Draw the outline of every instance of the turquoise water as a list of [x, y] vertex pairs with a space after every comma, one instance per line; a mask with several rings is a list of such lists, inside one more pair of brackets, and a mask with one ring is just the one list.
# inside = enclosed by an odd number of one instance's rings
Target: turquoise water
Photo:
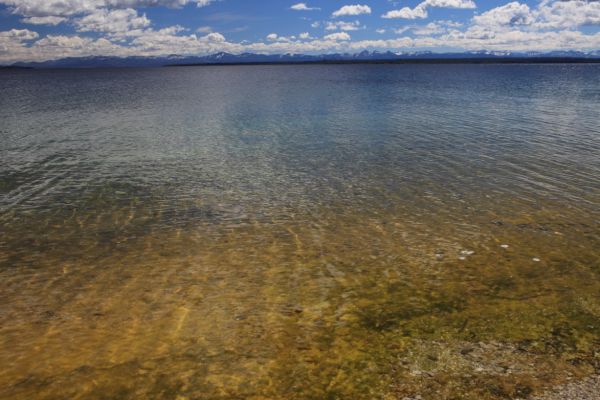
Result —
[[512, 398], [528, 396], [553, 383], [594, 372], [600, 361], [600, 67], [593, 65], [317, 65], [95, 70], [0, 71], [0, 398], [150, 398], [229, 399], [400, 398], [419, 394], [425, 398]]

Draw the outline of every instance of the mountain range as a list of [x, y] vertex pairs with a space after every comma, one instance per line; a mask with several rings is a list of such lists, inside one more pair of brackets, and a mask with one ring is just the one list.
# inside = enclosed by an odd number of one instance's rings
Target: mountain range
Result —
[[173, 55], [157, 57], [138, 56], [126, 57], [97, 56], [68, 58], [39, 62], [18, 62], [3, 68], [99, 68], [122, 67], [153, 67], [195, 65], [265, 64], [322, 63], [425, 63], [433, 62], [460, 63], [481, 63], [485, 62], [498, 63], [537, 62], [600, 62], [600, 50], [591, 52], [565, 51], [539, 52], [477, 51], [473, 52], [451, 53], [416, 52], [386, 52], [368, 51], [352, 54], [345, 53], [341, 54], [308, 55], [302, 54], [285, 54], [269, 55], [249, 53], [233, 54], [223, 52], [204, 56], [191, 56]]

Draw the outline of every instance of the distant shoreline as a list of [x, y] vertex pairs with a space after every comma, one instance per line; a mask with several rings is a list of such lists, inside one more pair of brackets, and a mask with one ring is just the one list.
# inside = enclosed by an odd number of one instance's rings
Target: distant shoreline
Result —
[[34, 69], [33, 67], [21, 66], [1, 66], [0, 64], [0, 70], [30, 70]]
[[336, 60], [327, 60], [271, 61], [225, 62], [185, 63], [178, 64], [169, 63], [161, 64], [135, 65], [101, 64], [95, 65], [91, 64], [69, 65], [60, 66], [56, 65], [42, 66], [0, 65], [0, 70], [39, 70], [62, 69], [120, 69], [151, 68], [180, 67], [239, 66], [271, 66], [284, 65], [289, 66], [300, 65], [404, 65], [451, 64], [455, 65], [466, 64], [479, 65], [490, 64], [600, 64], [600, 58], [572, 57], [460, 57], [456, 58], [401, 58], [397, 59], [353, 60], [344, 59]]
[[278, 61], [256, 62], [239, 62], [205, 63], [168, 64], [163, 67], [215, 66], [234, 66], [247, 65], [251, 66], [262, 65], [328, 65], [351, 64], [600, 64], [600, 58], [580, 58], [558, 57], [536, 57], [510, 58], [430, 58], [416, 59], [408, 58], [404, 59], [364, 60], [326, 60], [304, 61]]

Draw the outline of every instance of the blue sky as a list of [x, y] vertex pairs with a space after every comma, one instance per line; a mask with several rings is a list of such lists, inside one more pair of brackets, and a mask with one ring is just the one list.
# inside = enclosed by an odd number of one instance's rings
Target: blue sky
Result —
[[484, 50], [497, 51], [600, 50], [600, 0], [539, 0], [517, 1], [495, 0], [356, 0], [307, 0], [302, 2], [279, 0], [0, 0], [0, 62], [53, 59], [70, 56], [107, 55], [127, 56], [131, 55], [206, 54], [221, 51], [267, 53], [303, 53], [358, 52], [362, 50], [390, 50], [395, 52]]

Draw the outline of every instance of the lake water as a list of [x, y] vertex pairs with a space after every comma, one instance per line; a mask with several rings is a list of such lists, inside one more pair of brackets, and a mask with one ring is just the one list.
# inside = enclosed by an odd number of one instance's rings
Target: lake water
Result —
[[526, 398], [552, 385], [591, 374], [600, 368], [600, 67], [595, 65], [317, 65], [289, 66], [191, 67], [135, 70], [0, 71], [0, 399], [399, 399], [419, 395], [426, 399], [479, 399]]

